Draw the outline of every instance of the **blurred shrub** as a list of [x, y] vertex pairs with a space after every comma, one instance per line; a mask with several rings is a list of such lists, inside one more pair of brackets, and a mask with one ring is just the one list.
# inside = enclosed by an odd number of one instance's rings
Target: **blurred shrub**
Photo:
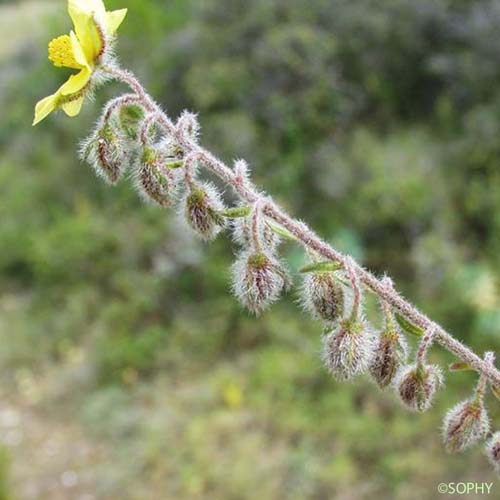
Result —
[[0, 500], [8, 500], [12, 499], [10, 492], [10, 481], [9, 477], [10, 461], [10, 455], [6, 448], [0, 446]]
[[[9, 390], [15, 391], [17, 372], [28, 369], [43, 379], [43, 404], [62, 411], [61, 401], [53, 403], [45, 376], [63, 386], [72, 419], [81, 421], [88, 434], [108, 446], [113, 460], [103, 467], [95, 488], [107, 498], [147, 498], [156, 490], [162, 498], [324, 498], [331, 496], [408, 499], [434, 496], [437, 481], [488, 478], [479, 452], [461, 458], [444, 457], [436, 441], [441, 410], [467, 393], [471, 374], [449, 375], [451, 388], [431, 414], [416, 418], [403, 412], [389, 395], [375, 396], [370, 385], [338, 386], [320, 369], [318, 357], [320, 327], [296, 311], [294, 295], [257, 320], [242, 314], [228, 292], [228, 268], [233, 254], [226, 240], [207, 248], [193, 240], [173, 215], [141, 204], [127, 181], [111, 191], [75, 160], [76, 145], [115, 86], [107, 87], [76, 121], [55, 116], [33, 131], [29, 126], [34, 101], [56, 88], [60, 75], [46, 65], [45, 38], [68, 30], [68, 21], [60, 14], [39, 31], [25, 29], [22, 20], [35, 11], [18, 9], [3, 23], [24, 36], [0, 53], [0, 100], [4, 103], [0, 131], [0, 284], [0, 361]], [[369, 0], [206, 0], [202, 2], [131, 0], [118, 51], [126, 65], [138, 73], [156, 98], [175, 116], [184, 106], [200, 112], [203, 142], [228, 161], [239, 155], [249, 159], [258, 181], [288, 209], [307, 221], [338, 248], [353, 253], [377, 273], [389, 272], [410, 299], [478, 350], [500, 348], [500, 195], [499, 162], [500, 110], [497, 30], [500, 13], [497, 1]], [[81, 351], [90, 376], [76, 390], [72, 374], [82, 368], [69, 354]], [[283, 250], [294, 271], [302, 264], [303, 255], [287, 245]], [[436, 359], [446, 363], [449, 357], [435, 353]]]

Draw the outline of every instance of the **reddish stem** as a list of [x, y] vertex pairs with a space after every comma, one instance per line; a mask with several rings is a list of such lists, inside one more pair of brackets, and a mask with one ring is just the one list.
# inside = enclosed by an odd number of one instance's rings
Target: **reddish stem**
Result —
[[[353, 263], [353, 267], [360, 282], [385, 301], [409, 321], [424, 330], [433, 330], [435, 341], [494, 383], [500, 385], [500, 371], [480, 357], [407, 301], [393, 289], [389, 289], [384, 283], [357, 263]], [[320, 238], [305, 224], [292, 218], [269, 197], [265, 209], [265, 214], [287, 230], [299, 240], [302, 244], [328, 259], [338, 263], [345, 268], [349, 257], [334, 249]], [[194, 153], [199, 154], [206, 168], [221, 179], [225, 183], [233, 187], [236, 193], [248, 203], [253, 203], [261, 196], [248, 179], [245, 183], [238, 182], [237, 174], [230, 168], [191, 138], [182, 136], [180, 142], [185, 154]], [[130, 86], [141, 100], [146, 109], [152, 112], [159, 112], [159, 122], [174, 135], [176, 132], [175, 127], [168, 117], [147, 93], [139, 82], [131, 72], [105, 66], [102, 71], [106, 71], [112, 76]]]

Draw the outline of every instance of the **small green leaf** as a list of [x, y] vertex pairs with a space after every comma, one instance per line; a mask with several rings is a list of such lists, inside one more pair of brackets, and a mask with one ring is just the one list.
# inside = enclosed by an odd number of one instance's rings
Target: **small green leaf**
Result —
[[184, 160], [174, 160], [166, 163], [164, 165], [165, 168], [174, 169], [180, 168], [184, 166]]
[[248, 206], [244, 206], [240, 207], [235, 207], [226, 209], [218, 212], [219, 215], [223, 217], [234, 218], [239, 218], [248, 216], [250, 214], [251, 208]]
[[406, 332], [412, 335], [419, 337], [423, 336], [424, 332], [425, 331], [421, 328], [415, 325], [409, 321], [400, 314], [399, 313], [395, 313], [395, 317], [397, 322], [402, 329]]
[[272, 222], [268, 221], [267, 223], [270, 228], [277, 234], [288, 240], [293, 241], [297, 241], [297, 239], [294, 235], [284, 228]]
[[138, 131], [139, 124], [145, 115], [145, 112], [143, 107], [137, 104], [127, 104], [120, 107], [119, 114], [119, 119], [122, 129], [129, 138], [136, 139]]
[[451, 371], [472, 371], [474, 370], [468, 363], [461, 361], [457, 362], [455, 362], [450, 364], [448, 368]]
[[300, 273], [323, 272], [333, 272], [339, 270], [342, 266], [338, 263], [330, 261], [320, 261], [322, 262], [317, 262], [309, 264], [310, 265], [305, 266], [299, 270]]
[[157, 152], [152, 148], [147, 146], [146, 145], [143, 149], [142, 158], [143, 163], [148, 164], [152, 164], [157, 160], [158, 156]]
[[128, 104], [123, 106], [122, 106], [120, 110], [120, 114], [122, 119], [128, 119], [137, 122], [144, 118], [145, 112], [143, 106], [136, 104]]

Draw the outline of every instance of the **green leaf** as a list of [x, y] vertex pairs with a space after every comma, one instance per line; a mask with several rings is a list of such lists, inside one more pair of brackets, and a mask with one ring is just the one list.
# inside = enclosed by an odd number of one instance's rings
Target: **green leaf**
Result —
[[288, 240], [293, 241], [297, 241], [297, 239], [294, 235], [284, 228], [272, 222], [268, 221], [267, 223], [270, 228], [277, 234]]
[[136, 104], [128, 104], [120, 107], [119, 112], [119, 119], [121, 127], [127, 136], [133, 139], [137, 138], [139, 123], [144, 118], [145, 114], [144, 108], [140, 105]]
[[121, 107], [120, 112], [120, 116], [122, 120], [124, 119], [133, 120], [134, 122], [138, 122], [143, 119], [145, 115], [145, 111], [142, 105], [136, 104], [126, 104]]
[[142, 162], [146, 164], [152, 164], [157, 160], [158, 156], [156, 152], [153, 148], [146, 146], [143, 148], [142, 157]]
[[457, 362], [455, 362], [450, 364], [448, 368], [451, 371], [472, 371], [474, 370], [468, 363], [461, 361]]
[[184, 166], [184, 160], [172, 160], [174, 161], [170, 161], [164, 164], [164, 167], [171, 169], [173, 169], [180, 168]]
[[303, 267], [299, 271], [300, 273], [323, 272], [333, 272], [338, 270], [343, 267], [338, 263], [330, 261], [321, 261], [319, 262], [315, 262]]
[[406, 332], [412, 335], [419, 337], [423, 336], [424, 332], [425, 331], [421, 328], [415, 325], [409, 321], [400, 314], [399, 313], [395, 313], [395, 317], [397, 322], [402, 329]]
[[250, 214], [251, 208], [248, 206], [244, 206], [240, 207], [235, 207], [226, 209], [218, 212], [219, 215], [223, 217], [234, 218], [239, 218], [248, 216]]

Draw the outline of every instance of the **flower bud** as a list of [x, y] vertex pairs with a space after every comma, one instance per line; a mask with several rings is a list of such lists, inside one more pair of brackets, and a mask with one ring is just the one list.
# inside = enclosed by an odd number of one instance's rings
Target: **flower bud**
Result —
[[237, 159], [239, 160], [235, 160], [233, 168], [237, 181], [237, 183], [241, 184], [245, 184], [249, 179], [250, 174], [248, 165], [246, 161], [242, 159]]
[[486, 449], [485, 447], [486, 454], [491, 463], [495, 468], [496, 472], [500, 473], [500, 432], [495, 432], [491, 438], [490, 438], [486, 444]]
[[362, 319], [351, 318], [342, 320], [336, 328], [324, 337], [323, 344], [323, 357], [326, 367], [332, 375], [341, 380], [348, 380], [367, 371], [373, 354], [373, 336], [368, 324]]
[[200, 127], [196, 114], [195, 114], [186, 110], [182, 112], [182, 113], [177, 122], [177, 126], [179, 130], [189, 138], [195, 140], [199, 137]]
[[129, 164], [129, 156], [123, 140], [123, 136], [117, 128], [112, 125], [111, 121], [106, 121], [86, 140], [81, 144], [81, 155], [82, 159], [91, 165], [99, 176], [103, 177], [109, 184], [115, 184], [120, 180]]
[[278, 299], [284, 287], [288, 285], [288, 275], [280, 262], [270, 254], [259, 251], [246, 251], [241, 253], [232, 268], [233, 291], [240, 302], [243, 306], [253, 313], [258, 314]]
[[334, 322], [343, 316], [345, 305], [345, 296], [343, 286], [336, 280], [334, 272], [314, 272], [306, 274], [303, 282], [302, 293], [302, 302], [305, 308], [314, 316], [328, 322]]
[[[241, 218], [233, 219], [232, 226], [232, 234], [235, 242], [245, 248], [251, 246], [253, 241], [252, 230], [252, 217], [245, 217]], [[260, 244], [266, 249], [272, 251], [278, 246], [280, 239], [279, 237], [267, 223], [265, 223], [260, 225], [260, 231], [262, 233], [258, 235]]]
[[224, 206], [216, 189], [211, 184], [198, 184], [191, 187], [186, 195], [183, 203], [185, 216], [189, 224], [198, 235], [205, 240], [211, 240], [215, 238], [224, 226], [224, 219], [217, 212], [224, 210]]
[[437, 389], [443, 384], [443, 379], [441, 371], [439, 367], [435, 365], [417, 364], [407, 366], [401, 369], [397, 376], [396, 383], [397, 390], [402, 401], [409, 409], [422, 412], [430, 408]]
[[370, 365], [370, 373], [373, 378], [380, 388], [384, 388], [390, 385], [393, 381], [402, 364], [406, 361], [408, 354], [408, 346], [404, 337], [394, 324], [384, 328], [376, 342], [375, 352]]
[[482, 401], [477, 399], [462, 401], [449, 411], [445, 417], [443, 425], [443, 438], [447, 451], [455, 453], [460, 452], [464, 450], [486, 436], [489, 431], [489, 420], [486, 410]]
[[135, 184], [142, 198], [146, 201], [152, 202], [162, 207], [169, 207], [172, 203], [179, 185], [179, 174], [174, 170], [167, 167], [168, 159], [164, 156], [160, 150], [150, 146], [146, 146], [143, 150], [137, 165], [135, 175]]

